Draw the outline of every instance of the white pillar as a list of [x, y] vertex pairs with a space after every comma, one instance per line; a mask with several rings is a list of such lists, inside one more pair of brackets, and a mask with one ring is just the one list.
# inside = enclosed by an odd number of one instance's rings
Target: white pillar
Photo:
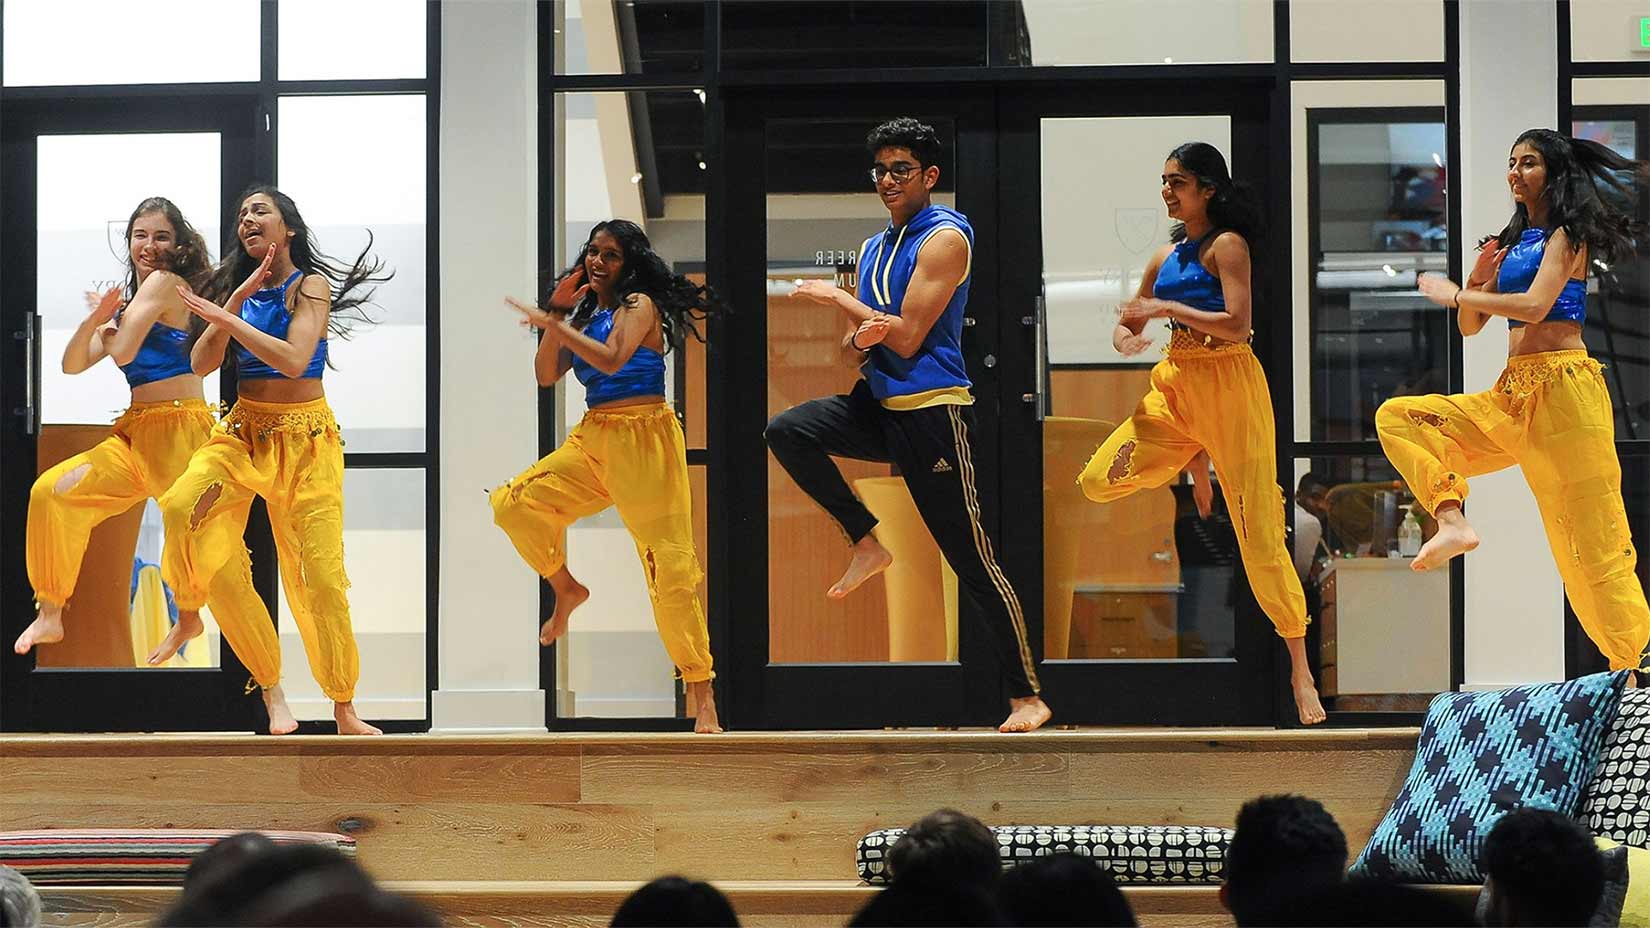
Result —
[[[1514, 207], [1505, 180], [1506, 158], [1515, 137], [1529, 127], [1554, 127], [1557, 116], [1556, 7], [1554, 0], [1464, 0], [1460, 4], [1462, 177], [1449, 179], [1453, 192], [1461, 195], [1467, 269], [1473, 260], [1472, 243], [1503, 228]], [[1465, 683], [1469, 689], [1562, 678], [1564, 673], [1562, 585], [1546, 541], [1537, 507], [1520, 471], [1516, 468], [1473, 480], [1466, 511], [1483, 544], [1466, 559], [1465, 644]], [[1507, 329], [1504, 319], [1495, 319], [1479, 334], [1464, 340], [1464, 385], [1468, 392], [1490, 389], [1506, 361]]]
[[439, 683], [433, 697], [432, 730], [543, 729], [545, 699], [538, 680], [538, 581], [493, 523], [484, 491], [505, 481], [537, 458], [536, 396], [531, 361], [534, 348], [500, 303], [505, 293], [531, 298], [537, 278], [536, 90], [535, 5], [514, 0], [471, 0], [445, 4], [442, 18], [440, 216], [442, 339], [441, 376], [441, 514]]

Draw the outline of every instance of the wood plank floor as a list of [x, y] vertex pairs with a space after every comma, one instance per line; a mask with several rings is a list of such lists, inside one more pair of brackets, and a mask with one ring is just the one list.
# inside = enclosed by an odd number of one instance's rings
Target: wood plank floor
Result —
[[1002, 735], [991, 732], [738, 733], [721, 737], [663, 734], [409, 735], [378, 738], [207, 736], [19, 736], [0, 738], [0, 830], [79, 827], [257, 827], [345, 832], [358, 838], [360, 862], [385, 880], [643, 881], [668, 872], [721, 881], [853, 880], [853, 842], [868, 830], [907, 824], [938, 806], [953, 806], [990, 823], [1230, 825], [1241, 802], [1263, 793], [1296, 792], [1321, 800], [1340, 821], [1353, 848], [1361, 847], [1399, 788], [1413, 756], [1415, 729], [1295, 731], [1113, 729]]

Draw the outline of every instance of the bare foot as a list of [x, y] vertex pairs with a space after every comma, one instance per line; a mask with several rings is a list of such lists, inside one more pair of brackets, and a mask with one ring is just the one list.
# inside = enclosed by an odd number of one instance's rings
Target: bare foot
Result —
[[828, 599], [842, 599], [873, 577], [887, 569], [892, 561], [892, 555], [869, 533], [852, 547], [852, 559], [843, 576], [826, 593]]
[[1321, 704], [1314, 682], [1310, 676], [1296, 677], [1292, 680], [1293, 693], [1301, 723], [1305, 725], [1316, 725], [1326, 720], [1326, 713]]
[[1437, 513], [1438, 529], [1434, 536], [1426, 542], [1412, 562], [1412, 570], [1427, 571], [1444, 565], [1452, 558], [1473, 550], [1479, 545], [1479, 539], [1459, 508], [1442, 509]]
[[383, 731], [360, 719], [351, 701], [335, 703], [335, 718], [339, 735], [382, 735]]
[[695, 732], [699, 734], [719, 734], [724, 730], [720, 724], [715, 703], [713, 685], [711, 680], [686, 684], [686, 697], [689, 711], [695, 714]]
[[197, 611], [180, 610], [177, 621], [160, 644], [148, 655], [147, 662], [150, 666], [161, 666], [169, 660], [190, 640], [202, 634], [204, 627]]
[[274, 735], [283, 735], [293, 733], [298, 727], [298, 723], [288, 705], [281, 687], [278, 684], [262, 691], [262, 696], [269, 722], [269, 734]]
[[64, 634], [61, 617], [63, 607], [59, 604], [41, 603], [36, 618], [17, 639], [14, 645], [14, 652], [19, 655], [27, 654], [35, 645], [59, 642], [63, 640]]
[[999, 732], [1010, 733], [1030, 732], [1040, 728], [1052, 718], [1052, 711], [1038, 695], [1030, 697], [1011, 699], [1011, 713], [999, 727]]
[[567, 632], [571, 612], [588, 599], [590, 594], [588, 588], [570, 578], [556, 588], [556, 600], [552, 617], [542, 624], [539, 637], [541, 645], [547, 646], [552, 644]]

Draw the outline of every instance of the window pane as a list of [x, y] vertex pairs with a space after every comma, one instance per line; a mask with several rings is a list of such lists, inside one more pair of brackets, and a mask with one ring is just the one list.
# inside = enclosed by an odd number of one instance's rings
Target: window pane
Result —
[[785, 3], [768, 0], [729, 0], [722, 5], [723, 65], [730, 69], [981, 67], [987, 63], [988, 4], [969, 0], [794, 0]]
[[1354, 22], [1349, 21], [1347, 3], [1343, 0], [1290, 0], [1290, 46], [1292, 59], [1297, 62], [1441, 61], [1444, 57], [1443, 26], [1443, 0], [1385, 0], [1378, 9], [1371, 7]]
[[705, 36], [704, 4], [693, 0], [554, 0], [547, 6], [540, 6], [541, 15], [554, 15], [555, 67], [556, 74], [687, 73], [702, 71]]
[[171, 0], [160, 9], [151, 4], [111, 2], [107, 0], [9, 0], [4, 5], [4, 85], [9, 86], [48, 85], [184, 83], [214, 81], [257, 81], [259, 74], [258, 46], [260, 18], [257, 0]]
[[1297, 488], [1290, 505], [1292, 548], [1308, 599], [1310, 651], [1315, 647], [1320, 660], [1319, 687], [1327, 708], [1343, 711], [1423, 711], [1433, 695], [1451, 689], [1451, 667], [1449, 570], [1418, 572], [1410, 569], [1410, 560], [1437, 525], [1418, 505], [1384, 456], [1304, 458], [1296, 460]]
[[1307, 191], [1294, 205], [1295, 440], [1338, 441], [1375, 440], [1374, 415], [1381, 402], [1390, 396], [1448, 391], [1449, 313], [1421, 299], [1414, 286], [1419, 272], [1447, 270], [1448, 236], [1445, 194], [1445, 132], [1442, 81], [1369, 82], [1297, 83], [1294, 88], [1294, 189]]
[[[1591, 354], [1605, 365], [1604, 374], [1615, 410], [1617, 440], [1650, 440], [1650, 255], [1630, 254], [1610, 263], [1594, 258], [1588, 270], [1587, 324], [1582, 333]], [[1597, 141], [1630, 158], [1644, 158], [1643, 144], [1650, 135], [1650, 109], [1640, 106], [1575, 107], [1572, 135]], [[1635, 203], [1617, 201], [1618, 207], [1631, 212], [1642, 221], [1650, 217], [1650, 203], [1642, 194]]]
[[1650, 62], [1650, 34], [1646, 33], [1650, 10], [1641, 0], [1588, 0], [1570, 3], [1572, 60], [1577, 61], [1632, 61]]
[[[701, 281], [705, 246], [703, 181], [704, 105], [692, 91], [564, 94], [556, 99], [554, 227], [558, 230], [553, 275], [573, 264], [595, 223], [616, 217], [641, 225], [656, 253], [676, 272]], [[562, 640], [558, 704], [563, 715], [607, 717], [655, 717], [676, 715], [678, 699], [674, 665], [660, 642], [643, 568], [633, 538], [612, 508], [574, 523], [567, 532], [568, 568], [592, 593]], [[704, 448], [703, 347], [689, 335], [685, 349], [666, 353], [666, 396], [686, 419], [687, 448]], [[560, 440], [581, 420], [586, 410], [585, 390], [575, 376], [565, 376], [552, 396]], [[690, 478], [697, 553], [704, 568], [703, 527], [705, 523], [704, 468], [691, 467]], [[517, 472], [532, 462], [516, 463]]]
[[[426, 341], [426, 113], [424, 95], [281, 97], [278, 155], [280, 186], [297, 204], [323, 252], [347, 265], [371, 242], [371, 250], [395, 276], [378, 287], [370, 312], [376, 324], [356, 324], [350, 339], [330, 339], [327, 396], [340, 421], [349, 452], [408, 452], [425, 450], [427, 346]], [[338, 144], [342, 132], [349, 136], [349, 144]]]
[[[426, 76], [427, 0], [353, 0], [341, 4], [335, 0], [280, 0], [278, 7], [279, 45], [278, 77], [282, 80], [422, 78]], [[347, 38], [347, 47], [329, 37]], [[452, 12], [462, 15], [461, 7]]]
[[1223, 0], [1217, 4], [1201, 0], [1109, 0], [1101, 4], [1090, 0], [1039, 0], [1012, 5], [1023, 17], [1017, 27], [1011, 25], [1006, 60], [1016, 65], [1063, 65], [1272, 62], [1273, 58], [1273, 11], [1269, 0]]
[[[422, 469], [382, 469], [350, 468], [343, 477], [345, 570], [352, 584], [349, 591], [350, 619], [360, 655], [360, 675], [355, 704], [363, 719], [422, 719], [426, 717], [427, 547], [425, 515], [426, 474]], [[284, 687], [297, 718], [331, 720], [333, 707], [316, 682], [282, 584], [279, 625]]]

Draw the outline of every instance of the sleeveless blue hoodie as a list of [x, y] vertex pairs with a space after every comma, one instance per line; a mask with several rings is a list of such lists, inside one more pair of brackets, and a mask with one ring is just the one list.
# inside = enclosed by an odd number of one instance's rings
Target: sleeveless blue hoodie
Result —
[[969, 268], [913, 358], [904, 358], [883, 344], [872, 346], [860, 368], [875, 398], [882, 401], [940, 390], [967, 389], [972, 385], [966, 372], [960, 343], [969, 288], [974, 234], [966, 216], [944, 205], [932, 204], [911, 217], [905, 225], [897, 229], [891, 224], [879, 235], [866, 240], [861, 249], [858, 267], [860, 300], [877, 311], [898, 317], [921, 248], [933, 235], [946, 228], [957, 229], [967, 241], [970, 253]]

